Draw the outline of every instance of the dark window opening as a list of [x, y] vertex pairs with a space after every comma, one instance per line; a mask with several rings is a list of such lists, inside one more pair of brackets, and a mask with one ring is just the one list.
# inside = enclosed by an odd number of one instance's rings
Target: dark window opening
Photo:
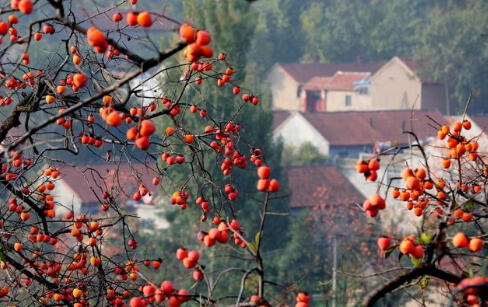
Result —
[[309, 112], [315, 112], [320, 110], [321, 108], [321, 98], [320, 91], [307, 91], [306, 94], [306, 111]]
[[357, 93], [361, 95], [368, 95], [368, 87], [360, 87], [357, 89]]

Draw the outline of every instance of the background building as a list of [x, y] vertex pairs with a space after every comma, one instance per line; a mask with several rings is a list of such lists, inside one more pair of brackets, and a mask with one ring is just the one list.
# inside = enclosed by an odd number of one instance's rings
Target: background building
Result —
[[278, 63], [273, 66], [268, 74], [273, 100], [273, 109], [278, 110], [300, 111], [309, 113], [318, 112], [347, 111], [386, 110], [436, 110], [442, 113], [446, 113], [446, 102], [445, 89], [442, 84], [422, 79], [415, 68], [415, 63], [408, 59], [395, 57], [386, 62], [379, 62], [359, 64], [352, 63], [340, 64], [284, 64]]

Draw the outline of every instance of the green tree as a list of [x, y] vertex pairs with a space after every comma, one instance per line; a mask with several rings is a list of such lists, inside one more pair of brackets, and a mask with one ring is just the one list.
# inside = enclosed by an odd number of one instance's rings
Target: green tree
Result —
[[300, 14], [306, 7], [308, 1], [284, 0], [269, 0], [265, 1], [257, 1], [254, 7], [255, 11], [258, 15], [254, 32], [248, 54], [249, 64], [248, 62], [249, 73], [260, 77], [260, 81], [272, 66], [277, 62], [289, 63], [290, 62], [296, 62], [302, 55], [307, 41], [300, 26]]
[[488, 13], [488, 2], [480, 0], [465, 2], [449, 1], [442, 5], [438, 5], [431, 9], [427, 16], [428, 23], [417, 29], [418, 42], [415, 51], [422, 68], [422, 74], [427, 78], [447, 84], [449, 91], [449, 97], [451, 101], [451, 113], [455, 114], [463, 111], [465, 103], [471, 91], [473, 95], [473, 100], [469, 110], [474, 113], [488, 111], [488, 107], [485, 102], [488, 97], [488, 89], [486, 82], [488, 71], [486, 64], [488, 59], [488, 40], [485, 35], [488, 31], [488, 21], [486, 17]]
[[283, 166], [295, 166], [314, 165], [318, 165], [322, 164], [327, 163], [328, 157], [320, 152], [312, 143], [306, 142], [297, 148], [290, 146], [285, 146], [282, 157], [282, 162]]
[[[182, 2], [185, 18], [198, 28], [203, 28], [212, 33], [213, 39], [212, 46], [215, 51], [231, 55], [227, 62], [235, 72], [232, 76], [232, 81], [246, 89], [249, 82], [246, 56], [256, 24], [255, 20], [256, 12], [249, 3], [239, 0], [226, 1], [186, 0]], [[225, 127], [226, 122], [221, 122], [222, 118], [227, 118], [239, 111], [242, 128], [240, 138], [248, 143], [257, 139], [264, 154], [264, 162], [272, 167], [272, 178], [280, 178], [280, 147], [272, 143], [271, 126], [271, 113], [267, 108], [269, 102], [257, 92], [255, 93], [261, 100], [258, 106], [253, 106], [249, 103], [242, 102], [239, 95], [233, 95], [231, 83], [217, 89], [211, 82], [216, 82], [215, 78], [207, 78], [202, 74], [204, 79], [201, 85], [189, 85], [184, 92], [183, 101], [208, 111], [208, 116], [214, 119], [217, 126]], [[218, 202], [210, 201], [213, 208], [208, 217], [209, 222], [217, 214], [224, 219], [232, 219], [237, 210], [242, 217], [239, 221], [244, 227], [245, 237], [252, 242], [257, 234], [246, 232], [246, 229], [257, 229], [261, 217], [254, 213], [264, 195], [256, 190], [256, 171], [242, 170], [236, 166], [232, 174], [223, 180], [214, 178], [222, 178], [211, 173], [207, 174], [210, 183], [204, 183], [211, 189], [212, 184], [220, 185], [239, 183], [239, 196], [235, 202], [224, 201], [224, 206], [220, 208]], [[192, 199], [184, 215], [177, 209], [168, 208], [165, 216], [172, 226], [162, 233], [144, 236], [145, 248], [150, 249], [156, 248], [169, 256], [171, 266], [182, 267], [174, 258], [174, 252], [178, 247], [203, 248], [203, 243], [197, 241], [197, 227], [182, 229], [180, 225], [190, 225], [201, 218], [202, 212]], [[190, 166], [183, 164], [176, 167], [168, 167], [167, 171], [172, 181], [167, 183], [165, 191], [168, 195], [184, 187], [192, 191], [192, 195], [198, 194]], [[263, 248], [265, 252], [281, 247], [279, 241], [274, 239], [286, 230], [287, 218], [280, 216], [270, 216], [268, 225], [264, 230]], [[212, 255], [206, 262], [210, 264], [206, 271], [211, 275], [216, 266], [227, 268], [237, 266], [237, 261], [228, 257], [229, 249], [240, 249], [227, 244], [212, 247]], [[240, 274], [229, 272], [225, 277], [225, 285], [218, 290], [224, 294], [231, 290], [239, 291], [241, 271], [249, 268], [236, 267]], [[197, 116], [181, 119], [190, 132], [195, 133], [204, 130]], [[197, 157], [186, 149], [180, 148], [187, 159], [199, 158], [202, 164], [217, 163], [219, 166], [222, 161], [217, 161], [210, 155], [203, 154]], [[269, 211], [288, 212], [286, 201], [271, 201]], [[235, 148], [249, 159], [253, 148], [249, 147]], [[265, 259], [265, 266], [273, 266], [274, 263]], [[183, 269], [175, 274], [188, 274], [188, 270]], [[163, 127], [173, 124], [169, 121], [160, 123]], [[211, 261], [219, 257], [219, 264]], [[244, 251], [240, 256], [245, 257]], [[222, 65], [217, 62], [213, 65]], [[208, 228], [213, 226], [209, 223]], [[210, 195], [200, 195], [206, 197]]]
[[349, 1], [328, 0], [330, 1], [310, 1], [307, 8], [301, 12], [301, 25], [307, 40], [302, 58], [307, 61], [343, 62], [374, 61], [388, 59], [395, 55], [406, 56], [413, 56], [413, 47], [416, 41], [416, 29], [422, 26], [426, 13], [436, 1], [428, 1], [417, 0], [411, 1], [405, 0], [383, 1], [385, 0]]

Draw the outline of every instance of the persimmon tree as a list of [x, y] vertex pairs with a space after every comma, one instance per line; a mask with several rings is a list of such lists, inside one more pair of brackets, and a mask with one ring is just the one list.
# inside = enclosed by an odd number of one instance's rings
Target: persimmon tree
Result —
[[[388, 281], [379, 285], [364, 298], [364, 305], [372, 306], [386, 296], [402, 288], [416, 286], [427, 294], [436, 294], [437, 300], [442, 299], [452, 304], [483, 306], [487, 301], [487, 293], [488, 281], [484, 267], [486, 260], [485, 248], [487, 220], [486, 210], [487, 202], [486, 186], [488, 171], [485, 153], [483, 147], [485, 134], [472, 132], [472, 123], [462, 115], [463, 119], [448, 125], [427, 119], [437, 131], [437, 140], [427, 142], [418, 139], [414, 131], [404, 131], [412, 137], [413, 143], [407, 146], [393, 147], [367, 161], [357, 161], [357, 171], [364, 174], [366, 179], [379, 180], [377, 192], [364, 202], [363, 207], [366, 214], [372, 218], [381, 218], [383, 209], [394, 210], [398, 215], [409, 216], [418, 220], [418, 229], [412, 229], [408, 235], [393, 227], [390, 234], [378, 238], [378, 247], [384, 256], [398, 255], [399, 262], [404, 263], [406, 258], [411, 260], [412, 268], [401, 266], [385, 272], [388, 277]], [[399, 177], [394, 174], [385, 176], [394, 167], [403, 168]]]
[[[238, 110], [241, 104], [229, 103], [235, 99], [234, 91], [224, 91], [213, 82], [204, 82], [186, 93], [186, 100], [197, 102], [199, 107], [205, 109], [210, 117], [227, 118], [239, 111], [238, 123], [243, 127], [240, 133], [240, 138], [246, 140], [259, 140], [259, 148], [266, 153], [266, 162], [270, 165], [279, 165], [279, 145], [272, 141], [270, 114], [264, 87], [255, 86], [251, 79], [255, 72], [247, 56], [254, 33], [257, 18], [255, 7], [243, 1], [218, 2], [202, 0], [181, 2], [183, 14], [182, 20], [190, 20], [201, 28], [207, 29], [212, 35], [212, 47], [216, 50], [227, 52], [232, 58], [233, 82], [243, 84], [260, 93], [259, 97], [263, 102], [254, 107], [249, 107]], [[144, 232], [139, 238], [141, 252], [151, 251], [157, 248], [164, 259], [173, 259], [173, 263], [166, 261], [167, 265], [180, 268], [167, 273], [161, 270], [153, 272], [155, 279], [165, 278], [176, 279], [188, 272], [169, 254], [181, 246], [191, 249], [199, 248], [201, 244], [195, 238], [199, 230], [208, 231], [197, 227], [202, 212], [190, 207], [184, 214], [180, 214], [178, 208], [166, 210], [161, 214], [170, 222], [164, 232]], [[278, 196], [281, 200], [273, 200], [268, 207], [269, 215], [265, 226], [262, 247], [263, 260], [268, 276], [273, 276], [273, 280], [283, 285], [288, 282], [297, 283], [295, 278], [280, 279], [277, 272], [283, 272], [277, 259], [283, 256], [282, 248], [290, 244], [283, 234], [288, 232], [288, 211], [286, 199], [286, 183], [284, 183]], [[263, 195], [256, 188], [256, 174], [251, 171], [243, 171], [233, 172], [231, 178], [219, 175], [221, 169], [215, 169], [210, 173], [216, 184], [223, 186], [228, 183], [239, 183], [239, 196], [233, 203], [233, 207], [225, 206], [225, 210], [232, 210], [239, 218], [239, 222], [252, 232], [259, 227], [260, 217], [256, 213]], [[217, 244], [201, 257], [206, 264], [209, 279], [216, 279], [222, 269], [242, 267], [242, 258], [248, 258], [244, 249], [230, 251], [232, 244]], [[177, 186], [182, 183], [186, 183], [190, 189], [195, 189], [193, 181], [187, 182], [193, 171], [188, 163], [173, 167], [168, 167], [167, 175], [172, 178], [172, 185], [164, 184], [165, 189], [171, 191], [173, 185]], [[215, 289], [214, 295], [222, 295], [239, 292], [242, 277], [240, 271], [232, 271], [225, 275], [225, 282]], [[267, 294], [267, 299], [274, 302], [286, 302], [292, 299], [293, 292], [283, 290], [279, 287], [272, 286]], [[193, 117], [182, 118], [182, 125], [190, 129], [199, 129], [200, 121], [195, 121]], [[209, 152], [203, 154], [203, 163], [214, 163], [215, 155]], [[167, 118], [157, 124], [163, 127], [173, 124]], [[280, 178], [280, 169], [273, 166], [273, 177]], [[246, 286], [251, 288], [256, 281], [255, 276], [251, 276]], [[184, 153], [185, 148], [174, 148], [175, 152]], [[207, 216], [213, 219], [214, 211]], [[192, 225], [192, 227], [183, 227], [179, 225]], [[202, 282], [197, 287], [204, 287]]]
[[[271, 283], [266, 275], [261, 252], [268, 207], [281, 186], [266, 162], [266, 153], [256, 145], [241, 139], [240, 112], [246, 108], [257, 108], [259, 97], [233, 81], [232, 56], [212, 50], [212, 33], [180, 22], [159, 12], [138, 10], [138, 0], [122, 1], [104, 6], [95, 1], [83, 7], [84, 2], [64, 0], [13, 0], [2, 3], [0, 13], [2, 122], [0, 129], [2, 171], [0, 181], [3, 193], [0, 224], [1, 302], [20, 305], [129, 306], [133, 307], [163, 304], [178, 306], [192, 299], [202, 305], [269, 306], [265, 290]], [[99, 201], [99, 211], [87, 215], [53, 196], [57, 181], [63, 178], [63, 167], [87, 150], [103, 164], [142, 163], [155, 174], [151, 186], [141, 183], [131, 197], [135, 202], [170, 181], [168, 169], [188, 164], [192, 171], [187, 181], [168, 194], [169, 202], [183, 210], [190, 206], [198, 208], [202, 216], [198, 234], [202, 248], [191, 249], [181, 246], [174, 255], [190, 273], [195, 283], [205, 283], [206, 291], [182, 288], [170, 280], [150, 280], [145, 273], [145, 269], [157, 270], [165, 264], [153, 254], [149, 259], [138, 253], [138, 242], [131, 227], [131, 220], [136, 218], [125, 210], [123, 186], [104, 189], [103, 185], [90, 187]], [[219, 282], [210, 280], [200, 256], [215, 244], [233, 244], [247, 253], [245, 269], [223, 269], [222, 276], [231, 271], [241, 272], [240, 292], [217, 297], [213, 294]], [[263, 194], [255, 212], [260, 221], [256, 230], [241, 224], [233, 207], [239, 198], [239, 182], [232, 182], [233, 173], [250, 169], [256, 173], [256, 189]], [[234, 94], [231, 102], [239, 107], [225, 118], [208, 113], [203, 102], [187, 100], [187, 92], [199, 87], [204, 82]], [[171, 24], [166, 31], [175, 38], [175, 43], [162, 52], [147, 31], [157, 23]], [[98, 24], [100, 15], [111, 17], [113, 25], [108, 31]], [[296, 292], [296, 306], [307, 306], [309, 299], [306, 293]], [[151, 79], [158, 79], [162, 92], [144, 86]], [[193, 117], [196, 124], [189, 127], [183, 125], [183, 118]], [[176, 64], [167, 65], [169, 57], [181, 57]], [[168, 126], [157, 127], [160, 118], [167, 118]], [[249, 278], [256, 279], [255, 287], [249, 291]], [[213, 162], [203, 159], [203, 155], [213, 155]]]

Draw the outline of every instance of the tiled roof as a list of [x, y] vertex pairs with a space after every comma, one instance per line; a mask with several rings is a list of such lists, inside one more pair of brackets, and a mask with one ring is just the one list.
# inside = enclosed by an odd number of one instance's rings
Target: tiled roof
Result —
[[324, 77], [318, 76], [310, 79], [307, 83], [303, 85], [303, 89], [306, 90], [318, 90], [325, 89], [325, 88], [331, 81], [333, 77]]
[[338, 71], [331, 77], [322, 77], [318, 76], [311, 79], [303, 85], [303, 89], [308, 90], [337, 90], [350, 91], [354, 90], [355, 86], [354, 82], [363, 80], [369, 77], [371, 74], [367, 72], [348, 72]]
[[383, 62], [357, 63], [309, 63], [300, 63], [280, 64], [283, 69], [292, 77], [301, 84], [304, 84], [314, 77], [332, 77], [337, 71], [352, 72], [367, 72], [373, 74], [383, 66], [386, 62], [382, 61]]
[[364, 80], [371, 74], [367, 73], [360, 73], [342, 72], [340, 71], [335, 74], [328, 84], [326, 84], [325, 89], [330, 90], [345, 90], [349, 91], [354, 90], [355, 87], [354, 82]]
[[475, 116], [470, 116], [470, 118], [486, 133], [484, 134], [488, 134], [488, 115], [473, 115]]
[[[292, 208], [314, 207], [320, 202], [333, 205], [346, 205], [354, 203], [361, 203], [365, 199], [358, 190], [333, 166], [301, 166], [299, 167], [292, 167], [285, 170], [288, 180], [288, 185], [291, 193], [290, 206]], [[325, 193], [317, 193], [321, 190], [325, 190]]]
[[290, 116], [292, 114], [288, 111], [282, 110], [276, 110], [278, 111], [273, 111], [273, 120], [272, 129], [274, 130], [276, 128]]
[[107, 191], [118, 200], [124, 200], [130, 198], [133, 193], [137, 191], [140, 184], [144, 184], [149, 191], [155, 192], [157, 188], [152, 185], [152, 178], [158, 175], [156, 172], [142, 163], [122, 163], [120, 164], [103, 164], [80, 166], [73, 167], [65, 166], [60, 169], [60, 177], [73, 191], [77, 196], [81, 199], [82, 203], [98, 203], [103, 191]]
[[300, 113], [331, 145], [340, 146], [371, 145], [378, 141], [389, 141], [404, 144], [408, 143], [408, 136], [401, 132], [408, 130], [415, 132], [420, 139], [424, 139], [428, 137], [436, 135], [436, 130], [429, 125], [434, 123], [426, 116], [429, 116], [441, 124], [447, 122], [438, 111], [431, 111], [417, 110], [413, 112], [410, 110], [391, 110], [387, 111], [357, 111], [335, 112]]

